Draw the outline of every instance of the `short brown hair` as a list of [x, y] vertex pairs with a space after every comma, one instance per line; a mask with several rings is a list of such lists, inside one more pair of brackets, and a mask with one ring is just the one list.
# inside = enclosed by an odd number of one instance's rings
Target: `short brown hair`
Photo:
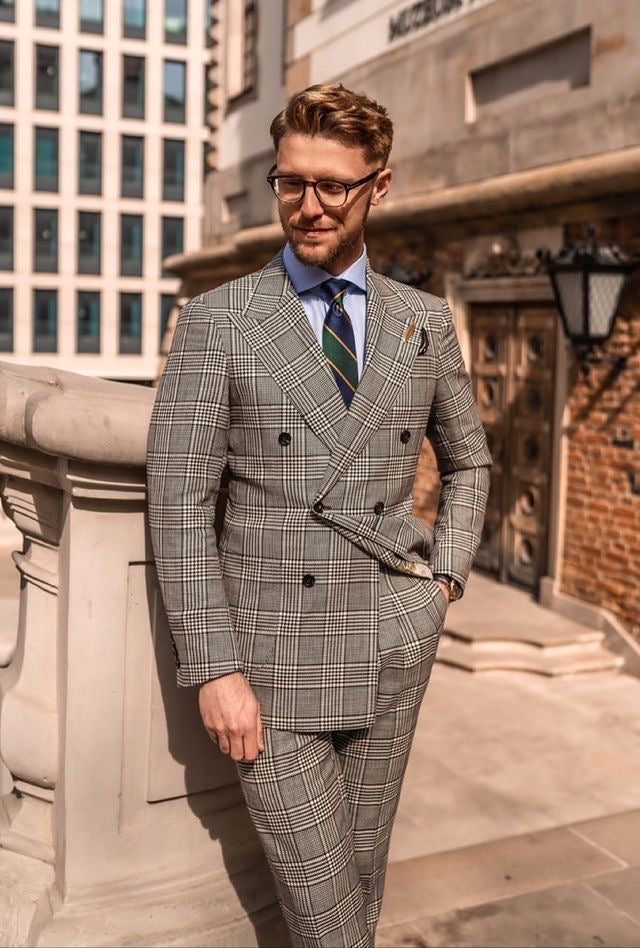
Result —
[[388, 160], [393, 138], [393, 126], [385, 108], [367, 97], [347, 89], [341, 84], [317, 84], [293, 95], [285, 107], [273, 120], [270, 130], [276, 152], [282, 139], [288, 134], [315, 135], [335, 139], [346, 145], [359, 146], [364, 151], [367, 162], [384, 167]]

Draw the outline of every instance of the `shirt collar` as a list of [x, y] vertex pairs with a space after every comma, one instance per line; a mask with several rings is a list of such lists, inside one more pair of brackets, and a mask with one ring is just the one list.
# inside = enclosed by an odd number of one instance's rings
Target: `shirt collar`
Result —
[[282, 257], [284, 266], [296, 292], [300, 294], [315, 288], [328, 279], [335, 278], [347, 280], [357, 288], [366, 293], [367, 250], [365, 245], [359, 258], [346, 269], [335, 277], [319, 267], [305, 264], [298, 260], [288, 242], [283, 251]]

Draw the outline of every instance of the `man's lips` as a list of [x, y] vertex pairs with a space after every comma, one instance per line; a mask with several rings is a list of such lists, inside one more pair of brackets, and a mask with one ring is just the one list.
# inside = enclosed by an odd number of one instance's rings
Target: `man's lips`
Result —
[[333, 228], [312, 228], [296, 227], [294, 229], [308, 236], [313, 236], [332, 232]]

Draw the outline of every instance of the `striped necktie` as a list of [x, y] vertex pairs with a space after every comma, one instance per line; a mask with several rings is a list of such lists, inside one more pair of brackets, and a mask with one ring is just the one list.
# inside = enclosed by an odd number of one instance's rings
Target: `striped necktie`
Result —
[[350, 318], [343, 305], [344, 296], [349, 285], [349, 281], [337, 279], [328, 279], [321, 284], [320, 289], [328, 304], [323, 330], [323, 350], [329, 362], [338, 387], [348, 409], [358, 383], [358, 368], [354, 334]]

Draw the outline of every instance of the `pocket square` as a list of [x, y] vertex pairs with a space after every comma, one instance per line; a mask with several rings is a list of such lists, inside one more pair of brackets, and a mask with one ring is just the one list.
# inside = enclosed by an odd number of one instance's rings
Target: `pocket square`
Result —
[[424, 354], [427, 350], [429, 346], [430, 342], [428, 334], [426, 328], [421, 328], [420, 332], [421, 334], [421, 338], [420, 345], [418, 350], [418, 354]]
[[415, 331], [416, 327], [416, 323], [409, 323], [405, 328], [403, 335], [403, 339], [406, 343], [411, 339]]

